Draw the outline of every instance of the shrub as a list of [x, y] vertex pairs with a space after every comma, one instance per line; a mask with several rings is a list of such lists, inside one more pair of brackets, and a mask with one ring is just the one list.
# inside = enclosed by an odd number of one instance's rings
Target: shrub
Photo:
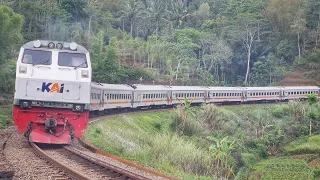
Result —
[[318, 101], [318, 95], [313, 93], [314, 94], [309, 94], [307, 95], [308, 99], [306, 100], [310, 103], [308, 104], [316, 104]]
[[289, 106], [287, 105], [282, 105], [280, 106], [279, 106], [274, 109], [273, 108], [272, 115], [277, 118], [281, 118], [289, 114]]
[[250, 153], [242, 153], [242, 160], [244, 164], [244, 166], [249, 168], [253, 168], [256, 163], [258, 159], [259, 158], [255, 155]]
[[210, 105], [204, 105], [202, 108], [204, 112], [202, 122], [206, 127], [208, 129], [211, 131], [221, 130], [226, 133], [230, 135], [232, 135], [235, 133], [240, 121], [239, 117], [233, 112], [224, 108], [219, 107], [213, 104], [208, 104]]
[[306, 109], [305, 105], [301, 102], [297, 101], [291, 101], [287, 104], [289, 105], [289, 110], [291, 111], [289, 111], [292, 116], [293, 120], [297, 122], [298, 121], [305, 121], [306, 117]]
[[316, 168], [314, 171], [315, 179], [319, 177], [320, 177], [320, 168]]
[[248, 178], [248, 174], [250, 170], [251, 169], [245, 168], [241, 168], [237, 174], [235, 178], [235, 180], [247, 180]]
[[211, 169], [213, 165], [209, 155], [207, 152], [197, 147], [190, 141], [184, 139], [175, 134], [167, 133], [162, 133], [164, 134], [159, 134], [154, 137], [151, 147], [150, 151], [150, 155], [159, 162], [163, 162], [171, 164], [177, 167], [180, 167], [183, 171], [192, 173], [197, 174], [207, 175], [215, 172]]
[[190, 136], [198, 134], [202, 131], [200, 123], [194, 118], [189, 114], [188, 110], [186, 110], [183, 106], [179, 105], [175, 110], [175, 113], [173, 117], [174, 118], [172, 126], [173, 129], [180, 134]]

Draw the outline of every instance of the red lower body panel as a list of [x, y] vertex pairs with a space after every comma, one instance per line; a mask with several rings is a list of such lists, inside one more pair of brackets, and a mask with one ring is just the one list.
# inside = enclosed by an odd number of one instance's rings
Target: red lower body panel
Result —
[[[89, 111], [79, 112], [72, 112], [71, 109], [62, 109], [48, 108], [34, 107], [31, 109], [23, 109], [18, 106], [14, 106], [14, 123], [18, 128], [18, 133], [27, 134], [30, 142], [34, 142], [52, 144], [70, 144], [73, 137], [74, 138], [81, 138], [83, 132], [87, 127], [88, 120], [89, 116]], [[46, 128], [46, 121], [53, 120], [56, 124], [54, 129]]]

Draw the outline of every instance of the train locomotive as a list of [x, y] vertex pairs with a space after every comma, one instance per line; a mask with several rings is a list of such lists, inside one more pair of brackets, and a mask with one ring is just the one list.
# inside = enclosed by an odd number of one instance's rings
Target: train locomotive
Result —
[[145, 108], [155, 108], [169, 106], [173, 106], [184, 103], [186, 100], [193, 104], [201, 104], [218, 103], [222, 104], [231, 103], [249, 103], [279, 101], [285, 101], [297, 99], [306, 99], [308, 94], [317, 94], [320, 99], [320, 88], [316, 86], [276, 87], [238, 87], [186, 86], [176, 86], [129, 84], [107, 84], [91, 82], [92, 71], [89, 52], [83, 47], [75, 43], [59, 42], [55, 42], [40, 40], [25, 43], [21, 48], [17, 63], [14, 102], [14, 123], [18, 128], [18, 132], [25, 135], [30, 142], [34, 142], [50, 144], [70, 144], [74, 138], [82, 138], [82, 133], [87, 127], [88, 121], [91, 114], [108, 114], [113, 112], [126, 111]]
[[82, 132], [87, 126], [89, 115], [91, 79], [91, 67], [89, 51], [82, 46], [75, 43], [61, 42], [40, 40], [36, 40], [23, 45], [20, 50], [17, 62], [13, 114], [14, 124], [18, 127], [18, 132], [25, 135], [31, 142], [35, 142], [51, 144], [70, 144], [73, 138], [82, 137]]

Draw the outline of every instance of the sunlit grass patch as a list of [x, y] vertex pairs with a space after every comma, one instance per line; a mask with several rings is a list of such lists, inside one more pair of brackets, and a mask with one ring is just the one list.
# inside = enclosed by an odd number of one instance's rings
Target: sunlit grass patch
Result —
[[250, 175], [249, 179], [259, 179], [263, 180], [270, 179], [293, 180], [308, 179], [313, 179], [314, 175], [314, 171], [304, 160], [300, 160], [288, 158], [276, 158], [272, 159], [269, 159], [261, 162], [257, 164], [258, 165], [254, 168], [255, 172]]
[[285, 150], [290, 153], [298, 154], [301, 153], [319, 153], [320, 151], [320, 135], [316, 135], [318, 136], [305, 137], [291, 143], [286, 146], [285, 145]]

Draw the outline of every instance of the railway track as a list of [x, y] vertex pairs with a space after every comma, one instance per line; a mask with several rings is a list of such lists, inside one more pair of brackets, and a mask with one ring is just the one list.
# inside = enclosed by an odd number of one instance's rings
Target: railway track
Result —
[[90, 154], [70, 146], [55, 146], [57, 147], [49, 146], [39, 146], [34, 143], [30, 143], [31, 147], [40, 155], [48, 161], [61, 169], [66, 172], [71, 176], [76, 179], [82, 180], [95, 179], [126, 179], [147, 180], [152, 178], [145, 176], [138, 173], [133, 172], [121, 167], [115, 165], [109, 162], [91, 155]]

